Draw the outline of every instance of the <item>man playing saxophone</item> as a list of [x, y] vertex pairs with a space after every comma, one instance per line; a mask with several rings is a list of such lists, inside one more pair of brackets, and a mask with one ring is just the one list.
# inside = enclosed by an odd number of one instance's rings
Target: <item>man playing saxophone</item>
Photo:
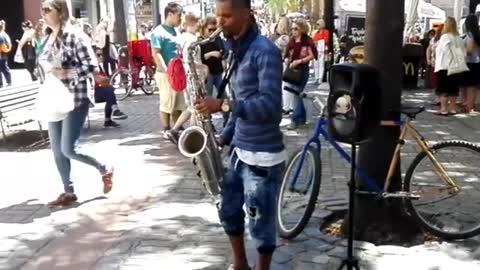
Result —
[[258, 33], [251, 11], [250, 0], [216, 0], [216, 14], [220, 25], [238, 64], [234, 65], [230, 85], [236, 100], [222, 100], [206, 97], [195, 101], [195, 109], [201, 113], [210, 113], [231, 111], [232, 115], [219, 139], [219, 145], [230, 145], [231, 154], [227, 170], [223, 180], [222, 199], [219, 205], [219, 217], [230, 242], [233, 253], [233, 264], [230, 269], [241, 270], [250, 269], [247, 261], [244, 242], [244, 220], [245, 214], [242, 207], [245, 203], [249, 220], [249, 227], [251, 235], [255, 241], [258, 253], [256, 265], [257, 270], [269, 269], [272, 256], [276, 246], [276, 227], [275, 223], [276, 195], [283, 171], [286, 154], [279, 125], [282, 117], [282, 61], [280, 52], [272, 42]]

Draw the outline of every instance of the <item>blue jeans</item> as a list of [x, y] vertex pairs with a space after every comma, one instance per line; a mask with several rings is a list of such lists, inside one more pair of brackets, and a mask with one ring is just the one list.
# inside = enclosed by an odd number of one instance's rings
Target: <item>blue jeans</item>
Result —
[[11, 76], [10, 69], [8, 65], [8, 60], [6, 59], [0, 59], [0, 74], [1, 72], [0, 77], [0, 86], [3, 86], [3, 79], [2, 74], [5, 78], [8, 85], [10, 85], [12, 82]]
[[74, 192], [73, 184], [70, 178], [71, 166], [70, 158], [94, 167], [102, 174], [106, 173], [107, 171], [106, 167], [93, 158], [89, 156], [78, 153], [75, 149], [75, 144], [79, 137], [89, 110], [89, 104], [85, 103], [68, 114], [68, 116], [62, 121], [48, 123], [48, 130], [51, 147], [53, 152], [56, 165], [62, 180], [65, 192], [70, 193]]
[[269, 253], [273, 252], [276, 246], [276, 220], [275, 222], [277, 192], [283, 172], [284, 166], [284, 162], [272, 167], [265, 167], [253, 166], [246, 164], [239, 159], [234, 150], [230, 160], [230, 164], [224, 177], [224, 187], [222, 196], [222, 200], [219, 205], [219, 216], [223, 227], [228, 236], [239, 236], [243, 235], [245, 227], [244, 221], [245, 215], [242, 207], [245, 203], [248, 214], [249, 222], [249, 230], [255, 242], [257, 250], [261, 253]]
[[112, 112], [112, 106], [117, 104], [116, 96], [115, 96], [114, 92], [114, 88], [110, 85], [102, 87], [96, 87], [95, 90], [94, 95], [95, 103], [98, 103], [105, 102], [105, 120], [110, 119]]
[[[306, 121], [306, 111], [304, 103], [302, 98], [297, 97], [299, 96], [294, 96], [294, 108], [293, 113], [291, 117], [292, 122], [296, 124], [304, 124]], [[302, 70], [302, 80], [301, 84], [295, 87], [297, 92], [303, 92], [308, 81], [309, 75], [309, 68], [308, 66]]]
[[222, 79], [222, 74], [217, 74], [213, 75], [209, 75], [207, 78], [206, 87], [206, 91], [208, 96], [212, 96], [213, 94], [213, 88], [214, 86], [218, 93], [218, 90], [221, 84], [223, 77]]
[[[215, 75], [209, 75], [207, 79], [206, 86], [206, 91], [208, 96], [213, 96], [213, 87], [215, 87], [217, 94], [221, 85], [223, 78], [222, 74], [217, 74]], [[224, 127], [228, 121], [229, 117], [229, 113], [224, 113], [226, 112], [222, 113], [224, 120], [223, 125]], [[220, 98], [226, 98], [228, 95], [224, 92]]]

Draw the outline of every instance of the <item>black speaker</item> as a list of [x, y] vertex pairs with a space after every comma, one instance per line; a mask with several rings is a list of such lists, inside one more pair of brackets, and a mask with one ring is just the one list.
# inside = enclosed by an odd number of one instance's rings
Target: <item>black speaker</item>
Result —
[[329, 135], [337, 141], [352, 144], [360, 144], [366, 142], [376, 127], [380, 125], [382, 105], [382, 93], [380, 83], [380, 74], [379, 70], [371, 66], [363, 64], [339, 64], [331, 67], [329, 80], [330, 86], [330, 92], [328, 97], [327, 106], [328, 118], [327, 123]]

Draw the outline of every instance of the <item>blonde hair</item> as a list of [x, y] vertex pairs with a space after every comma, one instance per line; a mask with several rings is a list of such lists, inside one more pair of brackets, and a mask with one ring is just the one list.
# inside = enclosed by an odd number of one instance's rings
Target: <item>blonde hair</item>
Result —
[[456, 21], [455, 18], [451, 17], [447, 17], [447, 18], [445, 21], [444, 26], [442, 32], [442, 34], [445, 34], [450, 33], [458, 36], [459, 34]]
[[183, 24], [190, 26], [197, 24], [199, 22], [200, 18], [191, 13], [187, 14], [186, 14], [184, 18], [185, 23]]
[[302, 34], [307, 34], [309, 31], [309, 26], [306, 21], [307, 20], [302, 19], [298, 19], [293, 23], [296, 24], [300, 29]]
[[279, 21], [276, 27], [276, 33], [280, 35], [288, 35], [290, 34], [290, 30], [291, 24], [290, 19], [287, 17], [282, 17]]

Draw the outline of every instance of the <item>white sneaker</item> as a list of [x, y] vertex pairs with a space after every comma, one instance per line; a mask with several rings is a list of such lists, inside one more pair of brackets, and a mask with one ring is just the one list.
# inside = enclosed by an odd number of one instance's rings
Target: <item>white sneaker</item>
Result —
[[164, 139], [169, 140], [169, 131], [171, 130], [164, 130], [162, 133], [163, 140]]

